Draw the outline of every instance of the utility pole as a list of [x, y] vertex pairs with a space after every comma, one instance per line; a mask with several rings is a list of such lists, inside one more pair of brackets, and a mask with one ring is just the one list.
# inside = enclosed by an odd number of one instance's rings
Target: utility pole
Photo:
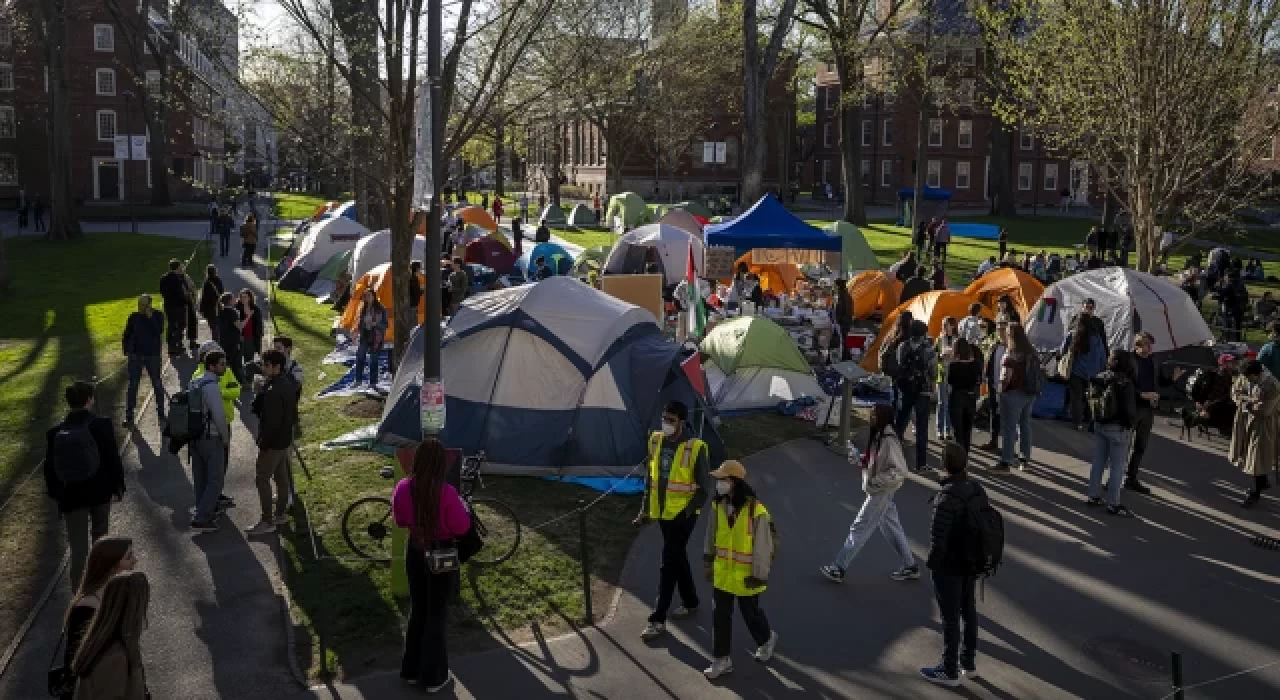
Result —
[[[443, 401], [441, 381], [441, 306], [439, 302], [442, 292], [439, 252], [442, 247], [442, 180], [441, 163], [445, 118], [445, 106], [442, 102], [441, 70], [442, 0], [427, 0], [427, 57], [430, 115], [430, 167], [432, 178], [432, 194], [430, 207], [426, 214], [426, 237], [425, 286], [427, 296], [422, 337], [424, 342], [423, 363], [423, 396], [429, 386], [439, 390]], [[430, 300], [433, 292], [437, 300], [434, 304]]]

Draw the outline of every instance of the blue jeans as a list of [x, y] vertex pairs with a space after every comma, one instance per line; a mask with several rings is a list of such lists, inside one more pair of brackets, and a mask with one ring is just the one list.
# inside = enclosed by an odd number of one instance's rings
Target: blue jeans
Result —
[[1107, 504], [1113, 506], [1119, 505], [1132, 434], [1131, 430], [1117, 424], [1094, 423], [1095, 449], [1091, 467], [1088, 496], [1092, 498], [1101, 497], [1101, 481], [1103, 472], [1109, 464], [1110, 470], [1108, 489], [1106, 500]]
[[844, 571], [866, 543], [872, 533], [877, 527], [894, 548], [902, 559], [904, 568], [915, 566], [915, 561], [904, 533], [893, 499], [895, 491], [876, 494], [868, 494], [851, 526], [844, 544], [835, 557], [835, 565]]
[[927, 462], [928, 424], [930, 409], [930, 398], [928, 394], [924, 394], [904, 392], [899, 388], [899, 404], [895, 425], [895, 430], [899, 436], [905, 435], [906, 428], [914, 415], [916, 433], [915, 438], [916, 468], [923, 468]]
[[166, 394], [161, 380], [161, 360], [160, 356], [129, 355], [127, 367], [128, 381], [125, 417], [132, 422], [134, 416], [139, 385], [144, 369], [148, 375], [153, 389], [153, 402], [161, 420], [163, 420]]
[[366, 361], [369, 366], [369, 385], [375, 387], [380, 377], [379, 363], [380, 359], [380, 351], [372, 349], [367, 343], [362, 340], [358, 344], [356, 353], [355, 372], [353, 386], [359, 385], [363, 377]]
[[934, 571], [933, 578], [936, 599], [938, 603], [943, 624], [943, 647], [942, 664], [950, 674], [958, 674], [959, 668], [971, 669], [975, 668], [976, 647], [978, 638], [978, 628], [975, 595], [976, 577], [945, 574]]
[[1023, 459], [1030, 461], [1032, 449], [1032, 434], [1031, 429], [1032, 407], [1036, 397], [1017, 390], [1013, 390], [999, 395], [999, 402], [1001, 433], [1001, 461], [1011, 465], [1014, 460], [1014, 439], [1016, 433], [1020, 438], [1020, 454]]
[[951, 386], [944, 384], [938, 385], [938, 402], [936, 414], [936, 425], [940, 440], [943, 434], [950, 434], [955, 430], [951, 420], [950, 410]]
[[195, 520], [202, 523], [208, 522], [215, 516], [218, 498], [222, 493], [227, 463], [227, 449], [221, 437], [216, 435], [192, 441], [188, 446], [192, 472], [192, 480], [196, 505]]

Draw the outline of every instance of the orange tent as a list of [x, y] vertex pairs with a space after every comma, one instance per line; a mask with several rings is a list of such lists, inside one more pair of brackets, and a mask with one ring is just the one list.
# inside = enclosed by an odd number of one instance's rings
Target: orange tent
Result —
[[313, 221], [317, 221], [326, 213], [339, 204], [335, 202], [329, 202], [317, 206], [310, 218]]
[[459, 216], [465, 224], [473, 224], [484, 228], [490, 231], [498, 231], [498, 225], [487, 210], [478, 206], [472, 205], [460, 209], [455, 212], [455, 215]]
[[[968, 315], [968, 307], [977, 299], [963, 292], [947, 290], [928, 292], [918, 295], [896, 308], [885, 318], [880, 331], [861, 363], [863, 368], [874, 372], [879, 370], [879, 351], [882, 341], [893, 327], [902, 311], [910, 311], [915, 320], [925, 321], [928, 325], [930, 336], [935, 337], [941, 333], [942, 322], [945, 317], [952, 316], [958, 320]], [[984, 307], [980, 315], [987, 318], [992, 318], [993, 314], [989, 307]]]
[[899, 290], [884, 272], [871, 270], [858, 273], [848, 282], [847, 288], [853, 300], [855, 317], [861, 319], [867, 318], [878, 311], [886, 312], [898, 306]]
[[1007, 294], [1012, 300], [1015, 308], [1023, 319], [1028, 319], [1030, 310], [1044, 293], [1044, 285], [1031, 275], [1021, 270], [1010, 268], [997, 268], [977, 279], [966, 288], [965, 293], [973, 297], [978, 301], [994, 309], [999, 298]]
[[[346, 306], [340, 319], [340, 325], [354, 336], [356, 332], [362, 305], [361, 300], [366, 289], [373, 289], [379, 301], [387, 311], [390, 325], [386, 334], [386, 342], [392, 341], [394, 334], [392, 281], [391, 263], [382, 263], [363, 275], [354, 285], [352, 289], [351, 300]], [[425, 321], [425, 303], [438, 303], [438, 297], [432, 302], [432, 295], [428, 294], [424, 299], [424, 303], [420, 303], [416, 317], [418, 325]], [[418, 277], [425, 287], [425, 276], [419, 275]]]
[[735, 261], [734, 266], [735, 271], [739, 263], [746, 263], [749, 271], [760, 276], [762, 290], [775, 294], [794, 292], [795, 282], [803, 276], [798, 266], [792, 263], [772, 264], [753, 264], [752, 253], [748, 252]]

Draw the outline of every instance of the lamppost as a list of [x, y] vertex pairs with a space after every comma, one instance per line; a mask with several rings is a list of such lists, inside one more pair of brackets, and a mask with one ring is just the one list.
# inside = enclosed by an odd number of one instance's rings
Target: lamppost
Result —
[[[127, 164], [133, 160], [133, 142], [131, 133], [126, 128], [126, 138], [129, 145], [126, 158], [120, 163], [127, 191], [124, 198], [130, 210], [131, 220], [131, 232], [136, 235], [138, 231], [136, 212], [136, 208], [130, 196], [133, 192], [133, 184], [129, 176], [130, 172]], [[125, 100], [125, 123], [128, 124], [128, 118], [131, 112], [131, 103], [135, 95], [132, 91], [125, 89], [121, 93]]]

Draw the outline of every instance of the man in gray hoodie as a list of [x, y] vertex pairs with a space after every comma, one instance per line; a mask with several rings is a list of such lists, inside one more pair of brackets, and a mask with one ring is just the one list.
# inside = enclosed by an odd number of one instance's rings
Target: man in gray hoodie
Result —
[[205, 373], [192, 382], [192, 388], [200, 389], [205, 415], [205, 426], [203, 435], [188, 445], [196, 505], [196, 513], [190, 525], [192, 530], [202, 532], [217, 530], [219, 497], [222, 491], [229, 452], [231, 432], [229, 418], [224, 407], [218, 380], [227, 370], [227, 356], [223, 351], [215, 350], [206, 354], [203, 361]]

